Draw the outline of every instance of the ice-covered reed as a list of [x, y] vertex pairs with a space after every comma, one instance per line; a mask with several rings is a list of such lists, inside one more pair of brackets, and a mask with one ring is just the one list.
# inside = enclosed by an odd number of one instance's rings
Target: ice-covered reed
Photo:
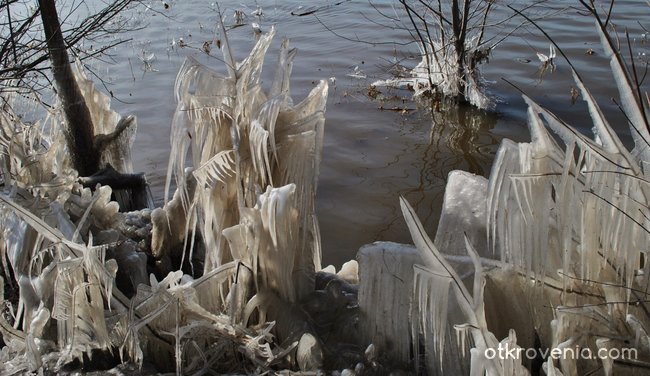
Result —
[[[635, 143], [631, 151], [625, 147], [576, 72], [574, 78], [583, 98], [587, 103], [593, 124], [594, 139], [590, 139], [526, 96], [531, 143], [519, 143], [504, 139], [498, 152], [486, 188], [482, 177], [474, 177], [475, 194], [484, 201], [484, 209], [444, 215], [439, 229], [457, 228], [455, 242], [446, 229], [434, 244], [453, 247], [454, 256], [445, 256], [430, 240], [411, 207], [402, 199], [402, 209], [411, 234], [422, 259], [422, 265], [414, 266], [411, 307], [411, 344], [417, 363], [423, 361], [429, 375], [458, 370], [458, 357], [450, 355], [459, 351], [467, 353], [460, 361], [471, 374], [524, 375], [530, 371], [522, 366], [531, 364], [523, 355], [526, 347], [581, 354], [609, 354], [601, 357], [575, 356], [548, 357], [543, 359], [547, 374], [579, 375], [600, 366], [605, 374], [644, 374], [650, 365], [650, 348], [647, 344], [650, 316], [647, 305], [650, 267], [647, 261], [650, 238], [650, 197], [647, 164], [650, 159], [649, 105], [636, 87], [633, 73], [629, 72], [601, 22], [597, 26], [605, 53], [610, 60], [622, 107]], [[445, 199], [456, 202], [473, 193], [458, 190], [445, 194]], [[390, 306], [367, 307], [366, 316], [385, 315]], [[459, 243], [463, 236], [469, 259], [457, 256]], [[625, 349], [633, 349], [634, 359], [624, 359], [610, 354], [624, 354]], [[478, 255], [471, 242], [486, 242], [488, 246]], [[499, 348], [515, 349], [516, 358], [500, 355]], [[448, 188], [457, 186], [459, 177], [451, 174]], [[359, 301], [364, 301], [364, 282], [362, 278]], [[473, 264], [473, 273], [463, 275], [458, 271], [467, 269]], [[394, 283], [394, 279], [386, 278], [382, 283]], [[450, 331], [455, 331], [458, 337], [453, 341]], [[507, 337], [499, 343], [496, 334]], [[382, 268], [378, 258], [374, 269]]]
[[[234, 61], [224, 32], [222, 47], [228, 72], [225, 77], [189, 58], [180, 70], [176, 84], [178, 107], [173, 119], [168, 184], [175, 177], [178, 192], [161, 208], [121, 214], [108, 186], [92, 190], [82, 188], [61, 144], [54, 138], [60, 117], [53, 113], [51, 139], [37, 127], [23, 124], [8, 112], [0, 113], [4, 192], [1, 196], [2, 252], [5, 276], [14, 276], [18, 285], [7, 282], [19, 294], [18, 307], [8, 307], [8, 319], [0, 314], [0, 329], [6, 342], [1, 354], [3, 375], [59, 369], [70, 362], [104, 354], [119, 354], [121, 361], [141, 365], [145, 359], [161, 369], [174, 369], [179, 374], [218, 369], [222, 372], [263, 371], [279, 361], [288, 367], [316, 367], [323, 363], [320, 342], [311, 335], [302, 315], [294, 314], [295, 320], [282, 320], [277, 307], [285, 307], [286, 312], [298, 312], [295, 304], [314, 290], [314, 272], [320, 269], [320, 241], [314, 203], [322, 145], [327, 83], [322, 80], [304, 101], [294, 105], [288, 89], [294, 51], [283, 40], [276, 75], [268, 92], [263, 91], [260, 78], [264, 57], [275, 33], [273, 29], [259, 39], [249, 57], [239, 64]], [[78, 72], [77, 77], [97, 127], [96, 134], [110, 134], [125, 121], [109, 109], [109, 100]], [[105, 160], [122, 172], [130, 172], [130, 148], [134, 127], [107, 146]], [[202, 268], [190, 276], [179, 270], [199, 249]], [[156, 262], [155, 270], [162, 278], [147, 277], [147, 258]], [[132, 290], [127, 297], [119, 286]], [[276, 331], [273, 320], [280, 320]]]

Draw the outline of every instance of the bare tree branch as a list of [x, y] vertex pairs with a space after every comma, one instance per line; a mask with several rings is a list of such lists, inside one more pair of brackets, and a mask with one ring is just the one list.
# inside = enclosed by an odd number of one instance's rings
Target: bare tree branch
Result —
[[[50, 53], [47, 48], [47, 40], [39, 36], [41, 27], [37, 21], [41, 14], [39, 6], [34, 7], [31, 2], [23, 0], [5, 0], [0, 5], [0, 12], [7, 12], [6, 22], [0, 24], [0, 34], [2, 38], [0, 42], [0, 82], [12, 83], [0, 88], [0, 92], [7, 92], [9, 87], [18, 87], [31, 88], [35, 92], [44, 87], [42, 72], [49, 68]], [[142, 0], [118, 0], [111, 2], [104, 2], [97, 12], [88, 11], [89, 15], [81, 17], [62, 29], [64, 44], [69, 51], [74, 51], [76, 57], [83, 61], [103, 54], [110, 48], [123, 42], [110, 37], [131, 28], [126, 21], [120, 22], [115, 22], [116, 17], [123, 13], [127, 8], [138, 4]], [[66, 8], [67, 12], [62, 18], [62, 26], [78, 8], [78, 13], [85, 11], [79, 8], [87, 4], [82, 1], [76, 1]], [[99, 47], [95, 49], [86, 51], [75, 47], [84, 41], [96, 41]]]

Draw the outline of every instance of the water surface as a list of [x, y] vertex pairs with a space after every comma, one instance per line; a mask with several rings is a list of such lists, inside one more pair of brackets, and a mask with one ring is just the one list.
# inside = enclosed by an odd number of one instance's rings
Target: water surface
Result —
[[[411, 242], [399, 209], [398, 199], [401, 194], [415, 207], [430, 234], [435, 234], [447, 176], [450, 170], [461, 169], [487, 176], [499, 142], [504, 136], [521, 142], [527, 139], [526, 110], [519, 91], [500, 79], [505, 77], [537, 101], [588, 134], [591, 126], [584, 104], [571, 102], [572, 82], [568, 65], [559, 59], [556, 71], [540, 76], [536, 51], [547, 52], [550, 44], [534, 27], [521, 28], [497, 47], [482, 73], [491, 82], [490, 91], [499, 101], [493, 112], [451, 107], [432, 112], [410, 101], [409, 91], [380, 89], [381, 93], [376, 99], [368, 95], [369, 85], [376, 80], [390, 77], [390, 70], [398, 63], [412, 67], [418, 62], [417, 47], [408, 33], [381, 15], [404, 16], [390, 1], [319, 1], [319, 7], [299, 7], [307, 2], [286, 0], [229, 2], [167, 1], [167, 10], [160, 1], [151, 1], [149, 9], [142, 8], [132, 15], [141, 29], [127, 34], [132, 40], [113, 51], [114, 62], [94, 66], [116, 97], [113, 106], [123, 114], [132, 113], [138, 116], [139, 129], [135, 145], [135, 170], [146, 172], [158, 204], [162, 204], [164, 183], [169, 150], [169, 129], [175, 106], [173, 87], [175, 76], [185, 56], [193, 55], [212, 68], [223, 69], [215, 43], [223, 37], [216, 26], [221, 11], [230, 27], [235, 24], [235, 10], [243, 11], [243, 26], [229, 30], [228, 35], [238, 61], [247, 55], [255, 39], [250, 23], [257, 22], [265, 31], [275, 24], [278, 36], [268, 55], [264, 77], [269, 85], [281, 37], [287, 37], [299, 51], [294, 63], [292, 89], [294, 101], [299, 101], [322, 79], [333, 78], [327, 107], [324, 150], [317, 200], [317, 209], [321, 227], [324, 264], [332, 263], [336, 265], [353, 258], [361, 245], [377, 240]], [[623, 119], [610, 99], [615, 93], [608, 64], [604, 59], [592, 19], [578, 10], [567, 8], [567, 1], [548, 1], [535, 15], [547, 14], [539, 23], [557, 42], [571, 59], [626, 141], [630, 138]], [[638, 23], [650, 26], [650, 9], [645, 1], [618, 1], [614, 19], [619, 31], [628, 26], [634, 48], [641, 53], [648, 51], [648, 37]], [[512, 11], [500, 10], [494, 17], [509, 16]], [[211, 49], [208, 55], [203, 47], [206, 42]], [[303, 16], [291, 15], [312, 11], [316, 12]], [[259, 7], [262, 15], [254, 15]]]

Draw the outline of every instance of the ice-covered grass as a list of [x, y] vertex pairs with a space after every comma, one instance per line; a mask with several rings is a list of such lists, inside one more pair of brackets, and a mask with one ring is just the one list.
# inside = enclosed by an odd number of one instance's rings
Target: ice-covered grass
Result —
[[[175, 179], [176, 191], [163, 208], [120, 214], [109, 187], [83, 189], [56, 133], [61, 117], [53, 111], [48, 128], [24, 124], [11, 112], [0, 112], [0, 139], [3, 188], [0, 213], [4, 286], [19, 297], [1, 301], [0, 329], [5, 345], [0, 353], [0, 371], [8, 375], [61, 370], [77, 361], [112, 357], [141, 366], [144, 362], [181, 374], [216, 372], [262, 373], [280, 368], [313, 372], [322, 367], [349, 367], [343, 374], [374, 374], [385, 370], [379, 362], [430, 374], [465, 372], [478, 375], [526, 375], [533, 364], [520, 358], [500, 357], [498, 348], [587, 349], [591, 351], [634, 348], [634, 359], [539, 358], [547, 375], [579, 375], [600, 367], [606, 375], [617, 373], [642, 374], [650, 367], [648, 291], [649, 195], [647, 166], [650, 143], [647, 96], [642, 97], [609, 36], [599, 24], [603, 46], [609, 58], [636, 148], [627, 151], [576, 73], [575, 81], [589, 107], [595, 139], [587, 138], [526, 96], [531, 143], [502, 142], [489, 180], [458, 173], [451, 173], [438, 235], [432, 242], [407, 201], [399, 202], [416, 248], [378, 242], [361, 250], [358, 269], [351, 263], [337, 277], [320, 271], [320, 243], [314, 203], [322, 143], [327, 84], [322, 80], [302, 102], [294, 105], [289, 93], [289, 77], [295, 52], [283, 41], [276, 74], [268, 93], [260, 85], [262, 61], [276, 31], [261, 36], [247, 59], [235, 63], [224, 33], [223, 49], [227, 72], [224, 76], [190, 59], [182, 66], [175, 86], [178, 104], [172, 125], [172, 142], [167, 189]], [[111, 134], [122, 120], [108, 108], [108, 100], [78, 75], [101, 134]], [[127, 152], [119, 148], [102, 159], [127, 172], [131, 163]], [[113, 146], [128, 149], [132, 134], [126, 132]]]
[[[320, 269], [320, 240], [314, 206], [328, 86], [324, 80], [302, 101], [295, 105], [290, 95], [289, 79], [295, 51], [283, 40], [275, 78], [268, 92], [262, 89], [260, 79], [264, 56], [275, 34], [274, 28], [259, 39], [248, 59], [235, 63], [224, 31], [223, 51], [228, 73], [223, 76], [190, 58], [181, 68], [176, 84], [178, 107], [173, 119], [168, 184], [174, 178], [178, 190], [163, 208], [121, 214], [108, 186], [92, 190], [81, 188], [62, 142], [56, 138], [62, 117], [53, 111], [47, 135], [40, 126], [24, 124], [10, 112], [0, 113], [3, 189], [0, 217], [3, 229], [1, 246], [6, 286], [19, 295], [17, 306], [3, 305], [0, 327], [5, 343], [0, 356], [3, 375], [62, 370], [74, 361], [87, 362], [89, 358], [117, 356], [121, 361], [142, 365], [144, 361], [179, 374], [209, 372], [263, 372], [278, 362], [278, 368], [321, 367], [323, 360], [321, 345], [298, 304], [314, 292], [314, 273]], [[119, 115], [110, 110], [108, 97], [98, 92], [80, 71], [76, 75], [91, 110], [97, 135], [109, 134], [121, 125]], [[135, 126], [111, 142], [102, 161], [130, 173], [130, 147]]]
[[[415, 97], [431, 96], [437, 92], [448, 98], [462, 98], [472, 105], [480, 109], [491, 109], [494, 105], [494, 100], [486, 92], [485, 83], [481, 76], [478, 64], [468, 62], [459, 67], [454, 44], [438, 40], [426, 40], [427, 46], [420, 44], [421, 61], [409, 72], [408, 77], [402, 77], [376, 81], [371, 85], [380, 86], [411, 88], [414, 92]], [[482, 50], [475, 45], [478, 37], [466, 40], [465, 55], [470, 59], [481, 54], [488, 54], [490, 49]]]
[[[411, 346], [416, 351], [415, 362], [424, 361], [428, 374], [436, 374], [457, 369], [456, 358], [446, 356], [457, 351], [465, 352], [464, 362], [471, 374], [522, 375], [530, 373], [521, 364], [532, 365], [525, 357], [485, 356], [499, 353], [499, 348], [533, 347], [555, 351], [573, 350], [568, 354], [606, 354], [598, 357], [579, 356], [541, 357], [547, 374], [579, 375], [600, 368], [603, 374], [645, 374], [650, 366], [650, 348], [647, 344], [650, 316], [647, 304], [650, 266], [647, 261], [650, 238], [650, 209], [647, 164], [650, 141], [649, 104], [635, 85], [634, 74], [629, 69], [600, 21], [597, 27], [619, 91], [621, 104], [636, 144], [632, 151], [626, 149], [575, 71], [574, 78], [589, 109], [593, 126], [594, 139], [590, 139], [526, 96], [531, 143], [520, 143], [504, 140], [498, 151], [487, 186], [487, 196], [479, 178], [475, 179], [476, 196], [484, 200], [483, 219], [474, 217], [483, 210], [473, 210], [462, 213], [444, 214], [439, 229], [456, 228], [455, 243], [447, 230], [436, 235], [436, 245], [452, 247], [452, 253], [457, 254], [457, 245], [463, 237], [469, 260], [447, 255], [431, 241], [408, 203], [402, 199], [402, 210], [423, 263], [414, 267], [411, 308]], [[526, 340], [519, 346], [513, 329], [500, 344], [492, 330], [516, 327]], [[445, 194], [445, 208], [471, 194], [461, 189]], [[475, 242], [488, 244], [482, 254], [477, 254], [467, 234]], [[452, 327], [458, 336], [451, 350], [448, 334]], [[457, 270], [467, 270], [467, 265], [473, 265], [473, 274], [460, 274]], [[459, 177], [450, 175], [449, 189], [454, 187]], [[499, 321], [490, 324], [486, 312]], [[633, 355], [615, 357], [631, 349]], [[404, 256], [404, 263], [409, 265], [411, 258]], [[459, 313], [465, 324], [457, 324]], [[375, 316], [372, 309], [364, 314]]]
[[[421, 60], [405, 77], [376, 81], [373, 86], [406, 87], [413, 90], [415, 98], [432, 98], [436, 100], [442, 99], [468, 103], [480, 109], [491, 109], [495, 102], [485, 91], [486, 84], [481, 76], [480, 65], [488, 61], [491, 52], [501, 40], [507, 36], [500, 35], [499, 26], [507, 20], [491, 20], [494, 8], [504, 5], [499, 2], [466, 0], [409, 2], [400, 0], [399, 5], [403, 8], [406, 28], [418, 44]], [[494, 36], [486, 37], [488, 29]]]
[[[290, 50], [286, 39], [282, 44], [275, 78], [268, 93], [261, 88], [260, 78], [264, 56], [276, 32], [272, 28], [269, 33], [262, 36], [249, 56], [240, 64], [232, 60], [228, 45], [223, 46], [228, 75], [223, 76], [189, 58], [181, 69], [176, 80], [177, 108], [172, 125], [170, 158], [167, 188], [174, 177], [186, 219], [182, 226], [168, 229], [175, 234], [200, 234], [206, 250], [203, 271], [207, 272], [234, 259], [241, 260], [252, 269], [257, 288], [271, 288], [286, 301], [295, 302], [308, 294], [315, 269], [320, 271], [320, 242], [314, 204], [323, 138], [324, 114], [328, 85], [322, 80], [303, 101], [294, 106], [290, 93], [289, 81], [295, 50]], [[194, 237], [187, 235], [185, 252], [190, 252]], [[163, 208], [152, 214], [165, 217]], [[193, 166], [189, 172], [185, 170], [188, 164]]]

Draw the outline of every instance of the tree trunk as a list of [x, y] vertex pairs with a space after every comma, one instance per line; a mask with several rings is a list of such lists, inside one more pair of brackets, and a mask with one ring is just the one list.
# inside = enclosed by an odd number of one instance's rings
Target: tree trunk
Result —
[[462, 11], [458, 0], [452, 0], [452, 27], [454, 35], [454, 45], [456, 57], [457, 69], [457, 91], [458, 89], [457, 98], [462, 101], [466, 101], [465, 94], [465, 50], [466, 28], [467, 19], [469, 16], [469, 8], [470, 0], [465, 0]]
[[41, 11], [41, 16], [47, 41], [49, 56], [51, 61], [54, 80], [58, 89], [58, 95], [61, 101], [67, 126], [64, 130], [66, 141], [74, 167], [81, 176], [89, 176], [99, 171], [99, 161], [100, 157], [94, 143], [93, 125], [91, 115], [75, 79], [70, 63], [66, 45], [62, 34], [54, 0], [38, 0]]

